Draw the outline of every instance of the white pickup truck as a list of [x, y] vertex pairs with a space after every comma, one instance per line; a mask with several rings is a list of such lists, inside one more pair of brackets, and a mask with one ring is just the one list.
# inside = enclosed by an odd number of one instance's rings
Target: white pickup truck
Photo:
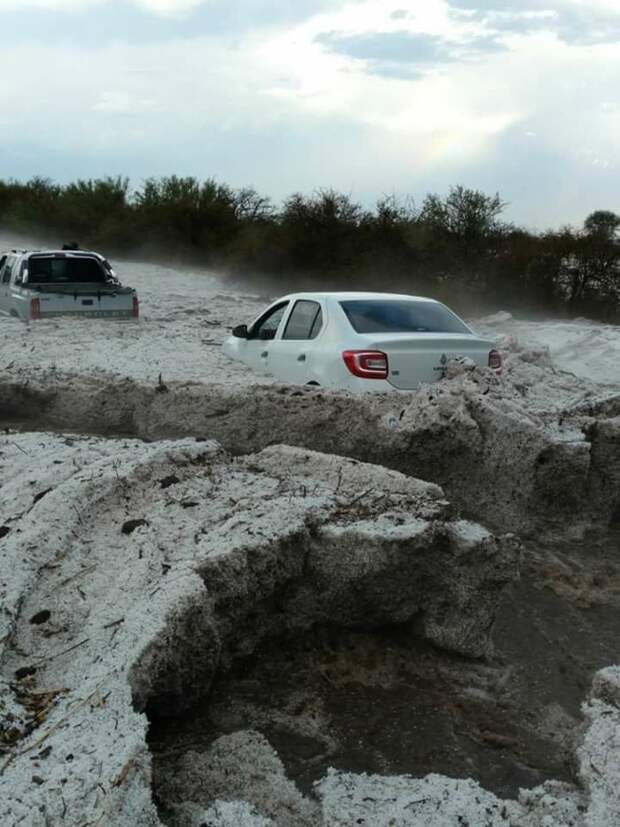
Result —
[[85, 251], [64, 249], [40, 251], [13, 250], [0, 254], [0, 312], [26, 321], [62, 316], [76, 316], [90, 318], [138, 319], [139, 314], [138, 296], [133, 288], [121, 286], [108, 261], [98, 253]]

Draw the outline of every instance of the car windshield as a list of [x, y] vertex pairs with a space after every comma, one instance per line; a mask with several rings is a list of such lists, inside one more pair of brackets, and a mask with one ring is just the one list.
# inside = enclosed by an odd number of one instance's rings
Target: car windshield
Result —
[[97, 259], [85, 256], [79, 257], [55, 256], [34, 256], [29, 259], [28, 268], [28, 282], [37, 284], [56, 283], [105, 283], [107, 275]]
[[449, 310], [440, 304], [403, 299], [375, 299], [359, 300], [340, 301], [342, 307], [355, 332], [363, 333], [470, 333], [469, 329]]

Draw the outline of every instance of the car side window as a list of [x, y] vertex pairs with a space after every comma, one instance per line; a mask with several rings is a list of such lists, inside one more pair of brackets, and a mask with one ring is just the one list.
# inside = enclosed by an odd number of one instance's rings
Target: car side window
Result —
[[252, 327], [248, 338], [253, 339], [269, 340], [275, 338], [276, 333], [288, 305], [288, 301], [278, 305], [270, 310], [259, 319]]
[[7, 258], [4, 263], [2, 271], [2, 283], [6, 284], [10, 283], [13, 260]]
[[282, 338], [288, 340], [305, 340], [315, 338], [322, 326], [322, 313], [320, 303], [308, 300], [298, 300], [295, 304], [287, 322], [286, 328]]

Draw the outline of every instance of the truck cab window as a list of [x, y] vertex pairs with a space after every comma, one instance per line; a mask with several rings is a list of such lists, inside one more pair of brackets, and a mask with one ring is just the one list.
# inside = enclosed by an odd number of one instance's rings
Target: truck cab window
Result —
[[94, 257], [82, 256], [69, 257], [61, 256], [50, 256], [38, 255], [30, 257], [29, 268], [29, 282], [41, 284], [76, 283], [104, 283], [106, 278], [104, 269]]

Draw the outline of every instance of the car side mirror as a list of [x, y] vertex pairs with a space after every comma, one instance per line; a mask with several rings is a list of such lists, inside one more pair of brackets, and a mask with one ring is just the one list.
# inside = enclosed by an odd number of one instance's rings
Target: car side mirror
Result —
[[232, 329], [232, 335], [235, 337], [245, 339], [249, 338], [248, 335], [248, 329], [246, 324], [242, 324], [237, 326]]

